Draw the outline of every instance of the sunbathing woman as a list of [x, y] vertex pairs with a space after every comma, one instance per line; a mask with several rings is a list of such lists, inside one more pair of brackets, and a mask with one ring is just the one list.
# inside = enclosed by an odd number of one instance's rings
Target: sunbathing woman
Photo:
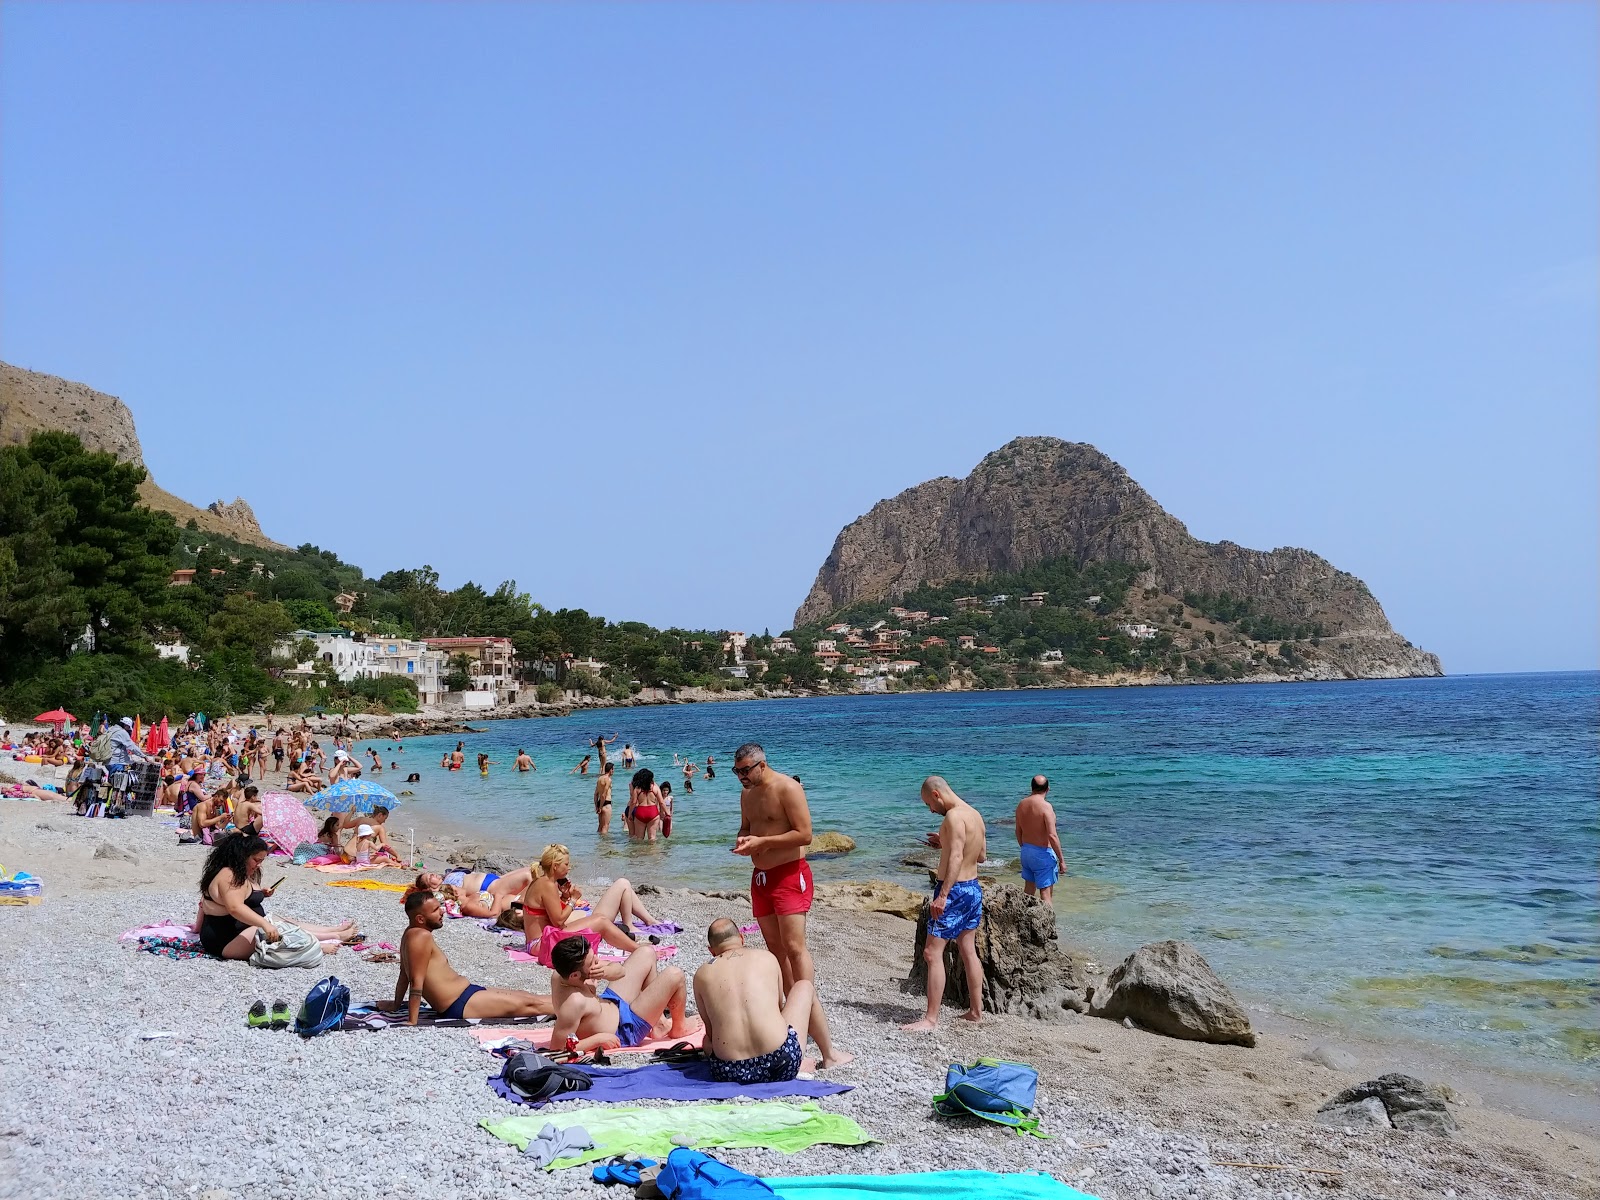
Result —
[[[270, 846], [258, 836], [235, 833], [222, 837], [209, 853], [200, 883], [201, 893], [199, 931], [202, 947], [214, 957], [237, 960], [249, 958], [260, 938], [276, 943], [282, 935], [264, 912], [263, 902], [275, 889], [259, 887], [261, 865], [270, 853]], [[320, 941], [326, 954], [335, 953], [341, 943], [353, 940], [357, 934], [354, 920], [332, 928], [294, 920], [294, 924]]]
[[460, 899], [463, 915], [492, 918], [507, 910], [511, 904], [519, 900], [533, 878], [530, 869], [523, 868], [505, 875], [483, 872], [469, 872], [455, 869], [447, 873], [425, 872], [417, 876], [412, 890], [425, 890], [437, 893], [444, 887], [451, 887]]
[[579, 912], [575, 906], [583, 894], [568, 878], [571, 868], [570, 853], [565, 845], [553, 844], [546, 847], [538, 862], [529, 867], [533, 877], [523, 897], [523, 928], [526, 949], [543, 965], [549, 965], [549, 949], [564, 937], [574, 933], [583, 934], [595, 946], [602, 939], [616, 947], [631, 951], [640, 944], [629, 931], [635, 918], [648, 926], [658, 923], [644, 907], [627, 879], [617, 879], [587, 913]]

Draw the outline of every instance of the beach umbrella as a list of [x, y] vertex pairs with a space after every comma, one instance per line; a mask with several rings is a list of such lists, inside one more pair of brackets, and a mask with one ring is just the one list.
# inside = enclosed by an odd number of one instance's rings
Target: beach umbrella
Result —
[[306, 805], [326, 810], [332, 813], [345, 813], [350, 812], [369, 813], [380, 804], [394, 811], [401, 803], [394, 794], [379, 784], [359, 779], [346, 779], [305, 799]]
[[282, 849], [292, 853], [295, 847], [303, 843], [316, 841], [319, 828], [317, 820], [302, 802], [301, 797], [286, 792], [271, 792], [262, 796], [264, 834]]
[[78, 719], [70, 713], [60, 708], [40, 714], [34, 718], [34, 723], [41, 724], [49, 724], [54, 726], [59, 730], [65, 723]]

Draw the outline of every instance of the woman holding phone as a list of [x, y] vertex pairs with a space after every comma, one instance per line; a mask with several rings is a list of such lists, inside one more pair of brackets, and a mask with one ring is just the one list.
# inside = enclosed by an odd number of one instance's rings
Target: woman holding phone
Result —
[[[264, 911], [264, 902], [277, 888], [261, 888], [260, 868], [270, 852], [269, 844], [256, 834], [232, 833], [220, 838], [207, 858], [200, 883], [201, 892], [199, 930], [201, 945], [213, 957], [235, 960], [250, 958], [259, 937], [273, 943], [280, 939], [279, 931]], [[292, 923], [319, 940], [326, 954], [334, 954], [342, 943], [354, 940], [357, 933], [354, 920], [333, 928], [297, 921]]]

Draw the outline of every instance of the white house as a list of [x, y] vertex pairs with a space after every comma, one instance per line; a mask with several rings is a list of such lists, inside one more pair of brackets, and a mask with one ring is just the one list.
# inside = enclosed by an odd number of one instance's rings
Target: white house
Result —
[[792, 654], [796, 652], [797, 648], [792, 638], [787, 636], [779, 636], [772, 639], [771, 648], [775, 653]]
[[1040, 663], [1045, 665], [1056, 664], [1061, 664], [1063, 661], [1063, 652], [1057, 648], [1043, 651], [1039, 659]]
[[446, 670], [447, 656], [444, 652], [429, 649], [424, 642], [389, 638], [368, 641], [367, 645], [374, 648], [379, 674], [400, 676], [410, 679], [416, 685], [419, 702], [428, 705], [438, 704], [442, 698], [444, 688], [442, 677]]
[[190, 647], [182, 642], [173, 642], [171, 643], [156, 643], [154, 647], [159, 657], [165, 659], [174, 659], [183, 663], [187, 664], [189, 660]]
[[1147, 640], [1152, 639], [1156, 636], [1158, 631], [1153, 627], [1143, 623], [1130, 624], [1124, 623], [1117, 626], [1120, 631], [1137, 640]]

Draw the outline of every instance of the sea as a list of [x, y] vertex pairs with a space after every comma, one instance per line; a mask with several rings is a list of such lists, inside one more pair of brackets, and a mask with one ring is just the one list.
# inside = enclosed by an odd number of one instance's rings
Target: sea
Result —
[[[1141, 943], [1173, 937], [1190, 941], [1248, 1004], [1381, 1037], [1399, 1034], [1491, 1064], [1592, 1087], [1600, 1077], [1600, 672], [1355, 682], [935, 693], [710, 703], [592, 711], [561, 718], [483, 722], [484, 733], [365, 743], [399, 766], [377, 778], [406, 796], [390, 827], [404, 833], [408, 811], [535, 853], [548, 841], [570, 845], [579, 874], [704, 888], [748, 886], [748, 863], [729, 851], [740, 819], [731, 753], [744, 741], [760, 742], [773, 766], [803, 780], [816, 827], [855, 838], [855, 852], [814, 864], [818, 879], [890, 878], [925, 889], [926, 873], [903, 863], [937, 824], [917, 798], [922, 778], [939, 773], [988, 820], [989, 874], [1017, 879], [1012, 812], [1036, 772], [1048, 775], [1070, 873], [1055, 897], [1062, 939], [1110, 965]], [[628, 743], [678, 794], [673, 838], [651, 846], [628, 841], [619, 823], [627, 779], [619, 764], [617, 819], [609, 840], [595, 835], [592, 778], [571, 773], [595, 736], [616, 734], [612, 758]], [[701, 762], [714, 755], [717, 774], [685, 794], [675, 755]], [[458, 739], [466, 741], [467, 769], [451, 775], [439, 761]], [[536, 774], [512, 771], [519, 748], [537, 761]], [[472, 766], [479, 751], [494, 760], [485, 778]]]

